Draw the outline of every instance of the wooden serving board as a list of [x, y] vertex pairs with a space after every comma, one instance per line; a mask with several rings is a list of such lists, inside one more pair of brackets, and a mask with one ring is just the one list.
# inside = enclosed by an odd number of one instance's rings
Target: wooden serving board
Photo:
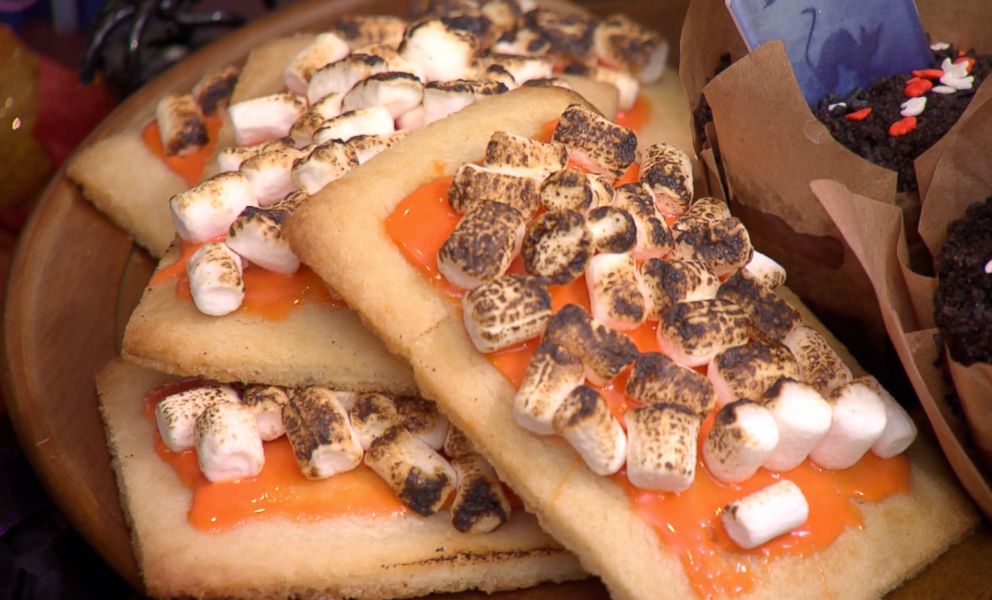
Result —
[[[152, 271], [154, 262], [85, 200], [61, 170], [51, 180], [24, 231], [11, 270], [4, 317], [4, 385], [8, 410], [24, 450], [54, 499], [72, 523], [114, 569], [138, 589], [141, 585], [107, 450], [93, 380], [95, 372], [119, 351], [124, 326]], [[301, 30], [320, 30], [345, 13], [404, 13], [404, 3], [386, 0], [304, 1], [256, 21], [191, 56], [131, 96], [94, 131], [84, 145], [146, 121], [163, 93], [191, 88], [202, 73], [244, 58], [261, 40]], [[992, 536], [986, 526], [893, 595], [900, 598], [942, 597], [951, 592], [956, 597], [978, 597], [992, 591]], [[662, 10], [654, 3], [608, 1], [590, 4], [598, 12], [624, 11], [667, 32], [678, 31], [669, 16], [680, 19], [687, 1], [679, 0]], [[596, 579], [495, 595], [500, 599], [605, 598], [609, 596]], [[491, 596], [470, 592], [445, 598], [479, 599]]]

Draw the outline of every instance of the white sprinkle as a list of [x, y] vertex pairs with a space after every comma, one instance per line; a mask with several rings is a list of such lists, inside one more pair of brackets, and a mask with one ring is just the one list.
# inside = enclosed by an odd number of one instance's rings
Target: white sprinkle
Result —
[[911, 98], [900, 105], [902, 109], [900, 113], [903, 117], [918, 116], [924, 111], [926, 104], [926, 97], [922, 96]]
[[949, 86], [943, 85], [939, 85], [932, 88], [932, 91], [937, 93], [944, 94], [951, 94], [957, 91], [955, 88]]
[[964, 61], [953, 63], [950, 58], [945, 58], [941, 65], [941, 67], [945, 77], [949, 75], [955, 78], [963, 78], [968, 76], [968, 63]]
[[986, 274], [992, 274], [992, 259], [991, 259], [984, 265], [984, 270]]
[[967, 90], [973, 88], [974, 77], [970, 76], [961, 78], [954, 77], [950, 74], [946, 74], [940, 78], [940, 82], [950, 87], [960, 90]]
[[948, 49], [951, 46], [945, 42], [936, 42], [930, 45], [930, 49], [934, 51], [939, 51]]
[[836, 102], [838, 103], [829, 104], [827, 108], [828, 108], [828, 111], [832, 111], [836, 108], [840, 107], [843, 108], [847, 106], [848, 105], [844, 102]]

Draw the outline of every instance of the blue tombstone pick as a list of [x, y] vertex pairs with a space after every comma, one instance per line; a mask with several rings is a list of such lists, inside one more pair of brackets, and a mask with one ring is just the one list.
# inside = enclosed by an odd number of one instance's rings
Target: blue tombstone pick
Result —
[[864, 87], [882, 76], [908, 74], [914, 69], [933, 67], [933, 58], [914, 0], [726, 0], [728, 8], [748, 48], [752, 50], [773, 39], [783, 40], [801, 89], [808, 103], [812, 106], [829, 92], [843, 97], [855, 89]]

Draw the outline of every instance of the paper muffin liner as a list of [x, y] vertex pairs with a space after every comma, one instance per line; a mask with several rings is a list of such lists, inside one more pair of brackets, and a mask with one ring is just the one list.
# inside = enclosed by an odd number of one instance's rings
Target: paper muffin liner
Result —
[[[883, 345], [887, 336], [879, 309], [873, 298], [871, 280], [832, 220], [810, 191], [808, 181], [833, 178], [854, 192], [900, 208], [909, 227], [909, 247], [915, 263], [930, 261], [915, 228], [921, 210], [918, 194], [896, 192], [896, 173], [861, 158], [836, 141], [808, 107], [802, 95], [782, 43], [774, 40], [749, 54], [722, 0], [694, 0], [688, 11], [681, 39], [680, 77], [696, 117], [704, 94], [713, 118], [704, 128], [694, 124], [694, 145], [704, 164], [718, 171], [707, 177], [748, 228], [755, 246], [787, 267], [790, 286], [845, 339]], [[992, 41], [992, 3], [981, 0], [960, 3], [952, 10], [938, 0], [917, 1], [925, 28], [933, 38], [983, 52]], [[960, 130], [961, 119], [942, 139], [916, 160], [921, 193], [929, 186], [933, 171], [947, 147]], [[987, 80], [976, 92], [966, 114], [974, 111], [992, 97], [992, 87]], [[714, 73], [729, 58], [730, 66], [714, 77]]]

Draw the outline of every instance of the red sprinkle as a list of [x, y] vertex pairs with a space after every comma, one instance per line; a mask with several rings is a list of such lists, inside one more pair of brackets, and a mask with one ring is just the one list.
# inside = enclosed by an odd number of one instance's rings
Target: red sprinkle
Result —
[[851, 121], [859, 121], [863, 120], [869, 116], [872, 111], [872, 107], [868, 107], [846, 114], [844, 118]]
[[917, 119], [913, 115], [899, 120], [891, 125], [888, 132], [891, 137], [896, 137], [905, 135], [917, 127]]
[[953, 61], [956, 64], [963, 63], [961, 62], [967, 63], [967, 72], [971, 73], [975, 64], [976, 60], [971, 57], [964, 56], [958, 58]]
[[964, 57], [965, 55], [965, 51], [963, 50], [959, 50], [958, 52], [958, 56], [960, 57]]
[[919, 69], [911, 71], [915, 78], [934, 79], [940, 79], [943, 75], [942, 69]]
[[908, 81], [904, 90], [904, 95], [907, 97], [916, 97], [921, 96], [933, 87], [932, 81], [918, 77], [914, 77]]

